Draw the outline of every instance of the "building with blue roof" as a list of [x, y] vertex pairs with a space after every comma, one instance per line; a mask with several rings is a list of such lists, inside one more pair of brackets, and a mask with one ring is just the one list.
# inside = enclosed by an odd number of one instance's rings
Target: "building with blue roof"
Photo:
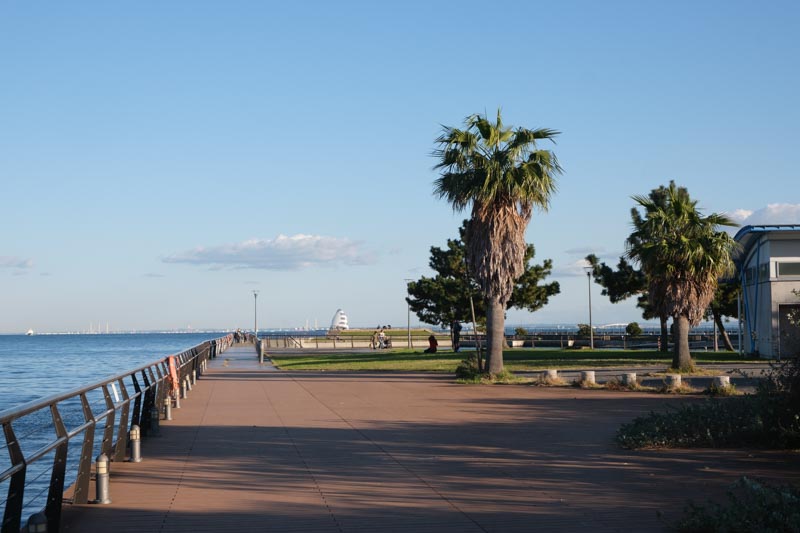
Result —
[[800, 350], [800, 327], [792, 323], [791, 316], [800, 316], [800, 225], [756, 225], [742, 227], [734, 237], [740, 246], [735, 259], [742, 291], [741, 306], [741, 317], [743, 328], [744, 351], [758, 356], [779, 358], [798, 354]]

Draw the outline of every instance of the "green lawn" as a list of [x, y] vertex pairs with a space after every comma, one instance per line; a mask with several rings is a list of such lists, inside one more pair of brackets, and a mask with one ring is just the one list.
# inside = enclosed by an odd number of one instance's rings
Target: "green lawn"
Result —
[[[293, 356], [278, 355], [272, 358], [273, 362], [282, 369], [289, 370], [372, 371], [411, 371], [454, 372], [457, 364], [471, 352], [454, 353], [450, 351], [444, 351], [431, 355], [405, 349], [383, 351], [372, 351], [364, 353], [345, 353]], [[592, 368], [649, 365], [663, 365], [666, 369], [671, 363], [671, 354], [663, 354], [653, 351], [609, 350], [515, 349], [504, 351], [505, 366], [512, 371], [528, 371], [548, 369]], [[746, 364], [753, 361], [743, 360], [735, 352], [697, 352], [692, 354], [696, 363], [727, 363]]]

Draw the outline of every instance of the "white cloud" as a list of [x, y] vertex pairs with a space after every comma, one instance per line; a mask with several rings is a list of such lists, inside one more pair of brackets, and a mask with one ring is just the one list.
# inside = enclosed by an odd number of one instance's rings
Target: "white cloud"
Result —
[[33, 264], [32, 260], [28, 259], [21, 259], [16, 257], [6, 256], [0, 256], [0, 268], [16, 269], [21, 270], [29, 270], [33, 268]]
[[585, 277], [586, 275], [585, 267], [589, 266], [589, 262], [584, 259], [580, 259], [565, 265], [555, 267], [552, 272], [552, 277], [556, 278], [573, 277]]
[[314, 266], [357, 265], [369, 264], [374, 262], [373, 254], [364, 249], [363, 243], [343, 238], [298, 234], [291, 236], [279, 235], [274, 239], [267, 240], [257, 239], [211, 247], [199, 247], [188, 251], [172, 254], [162, 260], [167, 263], [183, 263], [199, 265], [206, 265], [215, 270], [231, 268], [247, 268], [282, 271], [300, 270]]
[[727, 214], [731, 219], [740, 224], [751, 215], [753, 214], [753, 210], [740, 209], [739, 209]]
[[800, 224], [800, 204], [774, 203], [753, 211], [742, 209], [738, 209], [728, 215], [743, 226], [748, 225], [766, 225], [789, 224]]

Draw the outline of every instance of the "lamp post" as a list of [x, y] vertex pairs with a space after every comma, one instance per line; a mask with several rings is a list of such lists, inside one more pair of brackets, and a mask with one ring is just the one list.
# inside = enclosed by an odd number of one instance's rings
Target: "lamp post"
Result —
[[[408, 319], [407, 323], [408, 341], [408, 349], [410, 350], [412, 346], [411, 344], [410, 321], [410, 301], [409, 303], [407, 299], [407, 307]], [[407, 278], [403, 280], [407, 283], [407, 294], [408, 292], [408, 283], [412, 282], [414, 280], [410, 279], [407, 279]]]
[[257, 290], [253, 290], [254, 300], [254, 333], [256, 341], [257, 343], [258, 337], [257, 314], [257, 298], [259, 291]]
[[588, 289], [589, 316], [590, 340], [590, 349], [594, 349], [593, 331], [592, 322], [592, 315], [591, 292], [591, 274], [593, 270], [593, 266], [587, 266], [583, 268], [585, 269], [587, 275]]

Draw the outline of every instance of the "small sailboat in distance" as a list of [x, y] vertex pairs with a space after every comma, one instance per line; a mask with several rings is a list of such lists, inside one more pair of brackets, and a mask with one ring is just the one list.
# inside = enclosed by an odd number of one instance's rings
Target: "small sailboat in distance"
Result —
[[32, 329], [28, 329], [26, 333], [27, 336], [31, 336], [34, 335], [34, 330]]

